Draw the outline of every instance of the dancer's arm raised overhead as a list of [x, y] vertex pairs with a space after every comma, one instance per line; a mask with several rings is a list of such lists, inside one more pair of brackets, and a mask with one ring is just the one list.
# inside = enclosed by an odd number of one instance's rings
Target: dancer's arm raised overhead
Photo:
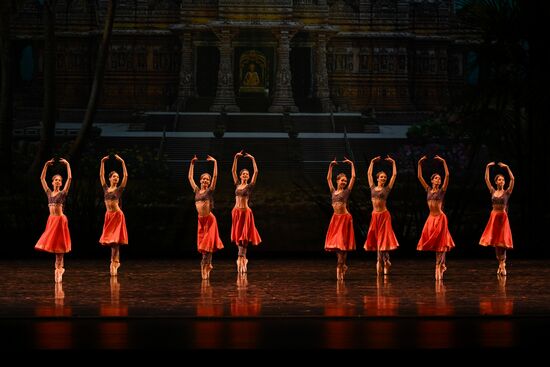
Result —
[[123, 172], [123, 177], [121, 182], [120, 185], [121, 188], [125, 188], [127, 183], [128, 175], [127, 169], [125, 163], [125, 161], [117, 154], [115, 154], [115, 158], [119, 161], [120, 161], [122, 166]]
[[385, 159], [387, 161], [391, 162], [392, 164], [392, 175], [388, 184], [388, 186], [390, 190], [393, 188], [395, 181], [397, 173], [396, 164], [395, 160], [388, 155]]
[[232, 168], [232, 174], [234, 182], [235, 186], [236, 185], [239, 183], [239, 179], [237, 173], [237, 166], [238, 158], [244, 155], [242, 149], [241, 151], [236, 153], [234, 157]]
[[251, 179], [250, 184], [251, 185], [255, 185], [257, 178], [258, 174], [258, 170], [256, 162], [254, 157], [248, 153], [246, 153], [245, 156], [246, 157], [250, 158], [252, 161], [254, 172]]
[[511, 170], [508, 165], [502, 162], [500, 162], [497, 164], [501, 167], [506, 169], [508, 173], [510, 182], [508, 187], [506, 190], [510, 195], [513, 191], [515, 179], [513, 174]]
[[437, 155], [433, 158], [435, 159], [442, 162], [444, 168], [445, 176], [441, 189], [442, 191], [446, 191], [449, 183], [449, 170], [446, 162], [445, 159], [444, 159], [438, 155]]
[[347, 188], [351, 191], [353, 188], [355, 182], [356, 176], [355, 167], [353, 161], [349, 160], [348, 158], [344, 157], [344, 163], [349, 163], [351, 167], [351, 177]]
[[194, 193], [195, 192], [199, 190], [199, 188], [195, 182], [194, 179], [194, 164], [198, 159], [195, 155], [191, 160], [190, 162], [188, 174], [188, 179]]
[[367, 173], [368, 177], [367, 176], [368, 180], [369, 188], [375, 187], [374, 186], [373, 171], [374, 163], [380, 160], [381, 157], [379, 156], [372, 158], [369, 165]]
[[424, 178], [423, 179], [422, 165], [425, 160], [427, 160], [427, 158], [424, 154], [424, 156], [422, 156], [418, 162], [417, 172], [417, 176], [423, 188], [427, 191], [429, 188], [429, 187]]
[[67, 172], [67, 177], [66, 182], [64, 186], [63, 191], [67, 193], [70, 187], [72, 180], [72, 176], [71, 169], [70, 165], [68, 161], [62, 158], [59, 161], [64, 164], [65, 164]]
[[213, 192], [215, 189], [217, 181], [218, 171], [217, 160], [211, 156], [209, 154], [207, 157], [207, 161], [211, 161], [214, 163], [212, 179], [211, 181], [210, 188]]
[[330, 162], [327, 175], [327, 181], [331, 194], [334, 190], [335, 191], [332, 180], [332, 175], [333, 167], [338, 164], [336, 160], [336, 158], [334, 158], [334, 160]]
[[110, 158], [107, 156], [106, 156], [102, 158], [100, 164], [100, 168], [99, 177], [102, 188], [103, 187], [107, 186], [105, 178], [105, 169], [104, 165], [106, 160]]
[[46, 175], [47, 173], [48, 167], [54, 164], [54, 159], [52, 159], [45, 162], [40, 178], [42, 186], [45, 192], [48, 193], [50, 190], [45, 179], [46, 179]]
[[485, 182], [491, 194], [495, 191], [490, 179], [490, 167], [495, 165], [495, 162], [491, 162], [486, 165], [485, 174]]

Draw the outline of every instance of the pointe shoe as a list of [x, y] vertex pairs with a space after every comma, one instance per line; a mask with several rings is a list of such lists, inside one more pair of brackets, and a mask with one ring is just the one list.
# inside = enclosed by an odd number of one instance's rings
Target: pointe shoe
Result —
[[387, 261], [384, 261], [384, 275], [388, 275], [390, 271], [391, 266], [391, 262], [389, 260], [385, 260]]
[[247, 267], [248, 259], [243, 257], [242, 263], [242, 267], [241, 268], [243, 273], [247, 273]]
[[376, 271], [377, 275], [379, 275], [383, 273], [382, 264], [380, 261], [377, 261], [376, 264]]
[[337, 280], [344, 280], [344, 278], [348, 268], [346, 265], [337, 265]]
[[209, 264], [206, 264], [204, 267], [204, 272], [203, 279], [209, 279], [209, 275], [211, 270], [213, 269], [213, 265]]
[[237, 260], [237, 270], [238, 274], [242, 274], [246, 273], [246, 267], [245, 258], [240, 256]]
[[501, 262], [497, 271], [497, 275], [506, 276], [507, 272], [506, 273], [505, 263], [503, 262]]
[[59, 268], [55, 269], [55, 282], [57, 283], [61, 283], [62, 281], [62, 277], [65, 271], [65, 269], [63, 268]]
[[445, 264], [441, 264], [443, 265], [436, 265], [435, 274], [435, 279], [437, 280], [441, 280], [443, 279], [443, 275], [447, 268]]
[[118, 269], [120, 266], [120, 262], [116, 261], [112, 261], [110, 265], [110, 275], [113, 276], [117, 276], [118, 274]]

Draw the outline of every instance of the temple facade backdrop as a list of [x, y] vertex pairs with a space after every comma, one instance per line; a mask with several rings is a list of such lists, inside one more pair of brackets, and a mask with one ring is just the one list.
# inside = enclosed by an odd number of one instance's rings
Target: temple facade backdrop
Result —
[[[385, 111], [399, 114], [417, 111], [432, 111], [449, 102], [465, 83], [469, 36], [455, 21], [453, 0], [130, 0], [117, 2], [115, 24], [99, 108], [118, 110], [144, 110], [274, 112]], [[105, 16], [106, 1], [58, 0], [56, 14], [58, 107], [68, 109], [85, 108], [93, 75], [94, 62]], [[12, 25], [16, 66], [16, 109], [41, 107], [43, 43], [42, 6], [40, 0], [25, 0]]]

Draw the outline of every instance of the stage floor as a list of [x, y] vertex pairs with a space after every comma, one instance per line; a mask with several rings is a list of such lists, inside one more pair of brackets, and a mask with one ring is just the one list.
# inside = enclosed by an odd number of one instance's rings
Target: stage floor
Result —
[[482, 348], [532, 348], [545, 346], [547, 331], [550, 323], [550, 260], [508, 260], [508, 277], [497, 277], [497, 259], [465, 260], [446, 259], [448, 268], [443, 281], [434, 281], [434, 260], [394, 258], [390, 276], [376, 276], [374, 260], [348, 259], [349, 270], [344, 281], [336, 281], [335, 259], [256, 260], [251, 253], [247, 276], [237, 276], [235, 260], [214, 258], [214, 267], [209, 282], [200, 279], [200, 260], [151, 261], [123, 259], [118, 277], [109, 277], [109, 260], [74, 260], [67, 256], [65, 262], [66, 271], [62, 283], [54, 284], [53, 255], [38, 261], [0, 261], [0, 305], [1, 349], [130, 349], [259, 348], [356, 348], [383, 349]]

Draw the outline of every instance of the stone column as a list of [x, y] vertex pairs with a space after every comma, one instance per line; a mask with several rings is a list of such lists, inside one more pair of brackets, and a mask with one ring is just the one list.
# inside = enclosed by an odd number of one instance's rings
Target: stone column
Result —
[[316, 53], [315, 94], [321, 104], [322, 112], [329, 112], [333, 110], [333, 105], [330, 99], [330, 93], [328, 81], [328, 74], [326, 65], [327, 61], [326, 52], [327, 36], [323, 33], [319, 33], [317, 37]]
[[288, 30], [283, 29], [278, 31], [275, 35], [278, 39], [277, 58], [278, 62], [275, 80], [275, 88], [273, 102], [269, 109], [270, 112], [283, 112], [287, 111], [292, 112], [298, 112], [298, 109], [295, 104], [292, 93], [290, 64], [289, 60], [290, 52], [290, 40], [292, 36]]
[[192, 32], [186, 31], [180, 34], [181, 48], [181, 61], [179, 77], [178, 98], [177, 102], [181, 111], [185, 110], [185, 104], [188, 98], [195, 96], [196, 89], [195, 89], [193, 65], [193, 55]]
[[220, 61], [218, 71], [218, 80], [215, 100], [210, 107], [210, 111], [218, 112], [222, 111], [233, 112], [239, 112], [240, 110], [236, 103], [234, 89], [233, 64], [233, 58], [232, 39], [235, 34], [228, 29], [213, 30], [220, 41], [219, 47]]

